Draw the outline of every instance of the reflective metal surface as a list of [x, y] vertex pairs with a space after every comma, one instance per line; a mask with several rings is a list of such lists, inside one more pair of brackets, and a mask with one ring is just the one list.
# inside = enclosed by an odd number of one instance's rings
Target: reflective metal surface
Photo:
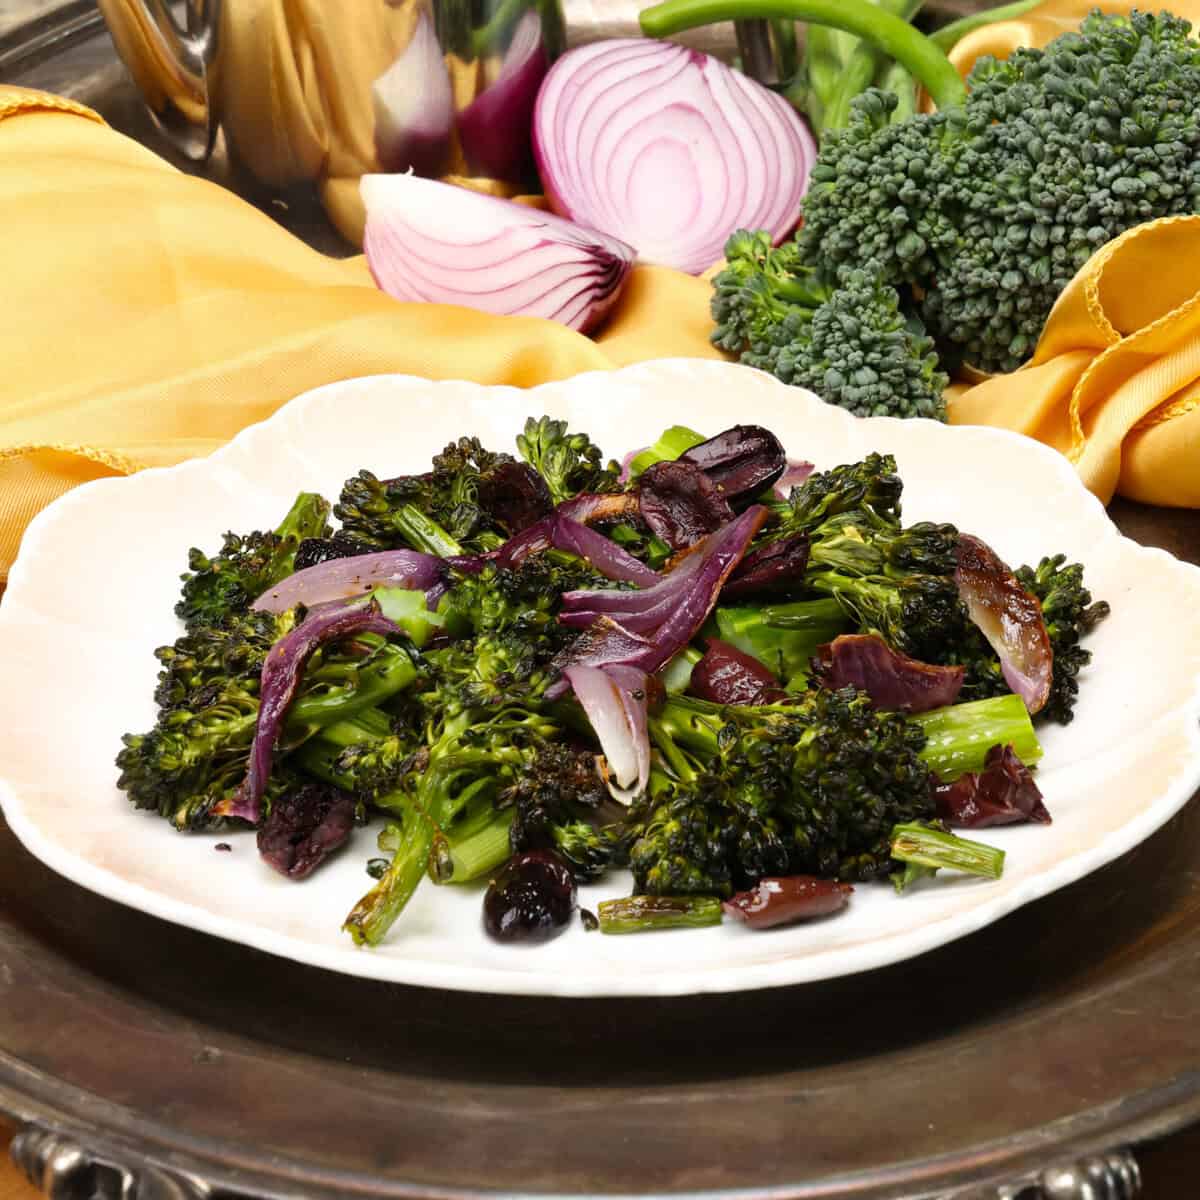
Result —
[[522, 191], [536, 186], [528, 129], [537, 85], [565, 44], [560, 0], [357, 0], [333, 5], [322, 0], [186, 0], [182, 15], [164, 0], [97, 0], [116, 47], [157, 121], [188, 157], [207, 157], [219, 124], [235, 157], [260, 182], [280, 186], [330, 177], [350, 179], [379, 170], [475, 176], [500, 181]]

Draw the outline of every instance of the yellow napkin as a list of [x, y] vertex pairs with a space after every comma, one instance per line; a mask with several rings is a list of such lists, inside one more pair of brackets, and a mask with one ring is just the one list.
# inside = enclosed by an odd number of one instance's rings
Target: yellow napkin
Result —
[[[1084, 483], [1106, 503], [1115, 492], [1149, 504], [1200, 508], [1200, 233], [1200, 217], [1169, 218], [1139, 226], [1103, 247], [1088, 261], [1056, 303], [1031, 361], [1018, 371], [968, 387], [952, 386], [948, 405], [950, 422], [1001, 426], [1041, 439], [1069, 456]], [[1073, 28], [1095, 5], [1093, 0], [1048, 0], [1022, 18], [983, 28], [959, 41], [951, 57], [964, 74], [985, 53], [1003, 58], [1021, 46], [1041, 46]], [[1199, 0], [1174, 0], [1169, 10], [1192, 21], [1200, 19]], [[1127, 12], [1136, 6], [1126, 0], [1107, 0], [1105, 11]]]
[[6, 246], [4, 284], [7, 300], [0, 315], [0, 577], [6, 576], [25, 524], [40, 508], [78, 482], [205, 454], [302, 391], [340, 378], [392, 372], [523, 386], [662, 356], [721, 357], [708, 343], [708, 283], [677, 272], [649, 267], [635, 268], [618, 309], [595, 341], [546, 320], [496, 317], [460, 308], [398, 303], [376, 289], [361, 257], [337, 261], [314, 251], [236, 195], [212, 183], [183, 175], [137, 143], [111, 130], [81, 106], [41, 94], [0, 88], [0, 229]]

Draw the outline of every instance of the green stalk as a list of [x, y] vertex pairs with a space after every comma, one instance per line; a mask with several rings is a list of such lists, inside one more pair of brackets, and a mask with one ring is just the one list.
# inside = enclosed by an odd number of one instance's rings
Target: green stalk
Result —
[[502, 865], [511, 855], [510, 832], [514, 814], [510, 811], [486, 813], [486, 819], [466, 822], [463, 829], [451, 831], [448, 836], [450, 864], [449, 877], [440, 882], [464, 883], [478, 879]]
[[287, 716], [288, 724], [292, 726], [318, 724], [339, 720], [376, 705], [412, 685], [419, 673], [410, 656], [402, 647], [388, 645], [362, 666], [354, 683], [336, 686], [317, 694], [301, 697], [290, 706]]
[[945, 781], [950, 781], [965, 773], [982, 771], [988, 749], [997, 744], [1011, 744], [1024, 764], [1033, 765], [1042, 757], [1042, 749], [1023, 700], [1014, 693], [1003, 696], [953, 705], [913, 716], [909, 719], [925, 731], [927, 742], [920, 756]]
[[809, 663], [819, 646], [830, 641], [849, 627], [844, 611], [835, 599], [822, 599], [762, 607], [732, 606], [717, 608], [714, 614], [719, 637], [761, 661], [790, 688], [805, 686], [809, 675]]
[[414, 549], [441, 557], [458, 556], [464, 553], [462, 546], [438, 523], [409, 503], [401, 506], [394, 514], [394, 524], [396, 529]]
[[500, 51], [500, 44], [506, 37], [519, 18], [530, 5], [528, 0], [502, 0], [488, 22], [470, 33], [470, 52], [472, 58], [481, 58]]
[[647, 36], [662, 38], [696, 27], [732, 20], [763, 19], [788, 19], [830, 26], [859, 36], [905, 66], [922, 83], [939, 109], [961, 104], [966, 94], [965, 84], [942, 50], [907, 22], [865, 0], [666, 0], [640, 13], [641, 28]]
[[665, 430], [654, 444], [642, 451], [632, 459], [630, 466], [630, 478], [635, 478], [652, 465], [660, 461], [672, 461], [678, 458], [688, 450], [704, 441], [704, 436], [684, 426], [676, 425]]
[[[878, 48], [865, 41], [859, 41], [848, 56], [820, 120], [818, 134], [823, 134], [826, 130], [843, 128], [847, 123], [852, 102], [859, 94], [872, 85], [883, 64], [883, 57]], [[921, 7], [923, 0], [877, 0], [880, 10], [894, 15], [909, 23]]]
[[1002, 875], [1005, 852], [1001, 849], [959, 837], [918, 822], [896, 825], [892, 832], [891, 848], [892, 858], [931, 870], [948, 869], [998, 880]]
[[623, 898], [603, 901], [598, 905], [599, 928], [602, 933], [623, 934], [678, 928], [691, 928], [719, 925], [722, 919], [721, 899], [713, 896], [673, 896], [637, 895]]
[[795, 23], [789, 20], [776, 20], [771, 22], [772, 33], [780, 80], [791, 80], [796, 74], [799, 68], [799, 55]]
[[351, 910], [343, 926], [357, 945], [377, 945], [408, 902], [425, 875], [433, 846], [435, 829], [432, 823], [411, 802], [406, 808], [399, 822], [389, 823], [379, 840], [394, 841], [396, 848], [389, 866], [377, 883]]
[[1015, 2], [999, 6], [965, 16], [946, 25], [929, 35], [931, 41], [941, 49], [947, 53], [968, 33], [991, 24], [1020, 17], [1040, 4], [1043, 0], [1015, 0]]

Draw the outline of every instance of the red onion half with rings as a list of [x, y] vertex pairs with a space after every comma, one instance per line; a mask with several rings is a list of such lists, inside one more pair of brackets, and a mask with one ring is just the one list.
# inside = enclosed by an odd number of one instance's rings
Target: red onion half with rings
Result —
[[533, 147], [545, 192], [555, 211], [634, 245], [640, 260], [698, 274], [718, 261], [729, 236], [738, 228], [767, 229], [777, 243], [795, 227], [817, 149], [811, 133], [788, 101], [718, 60], [691, 49], [648, 39], [611, 39], [576, 48], [557, 60], [543, 81], [534, 110]]

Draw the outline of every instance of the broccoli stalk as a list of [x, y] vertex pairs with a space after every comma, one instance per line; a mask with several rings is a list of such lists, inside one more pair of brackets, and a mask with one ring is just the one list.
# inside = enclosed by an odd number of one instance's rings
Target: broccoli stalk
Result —
[[891, 852], [894, 859], [905, 864], [905, 869], [891, 876], [897, 891], [902, 891], [918, 878], [929, 876], [942, 868], [999, 880], [1002, 874], [1005, 852], [1001, 849], [953, 835], [933, 823], [914, 822], [896, 826], [892, 831]]
[[694, 895], [687, 896], [635, 895], [600, 902], [597, 908], [600, 932], [610, 934], [624, 934], [676, 928], [695, 928], [719, 925], [722, 919], [722, 908], [720, 899], [714, 896]]

